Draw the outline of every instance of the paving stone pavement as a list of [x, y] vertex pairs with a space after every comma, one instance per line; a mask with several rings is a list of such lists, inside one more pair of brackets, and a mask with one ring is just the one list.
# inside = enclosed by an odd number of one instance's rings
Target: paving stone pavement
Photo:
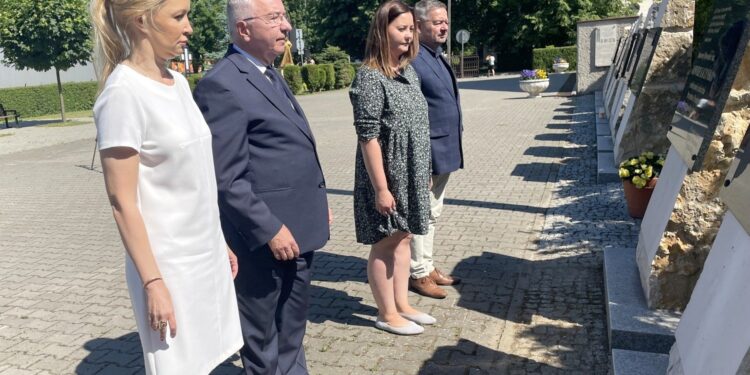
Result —
[[[602, 281], [601, 248], [606, 245], [631, 245], [636, 242], [638, 225], [626, 216], [619, 184], [597, 185], [593, 96], [526, 99], [517, 87], [517, 77], [461, 81], [465, 125], [464, 144], [467, 168], [452, 175], [436, 241], [436, 262], [441, 268], [465, 279], [442, 301], [411, 295], [413, 305], [435, 316], [439, 322], [415, 338], [395, 336], [373, 329], [375, 305], [366, 282], [367, 247], [355, 243], [352, 212], [353, 165], [356, 142], [346, 90], [299, 97], [316, 135], [335, 219], [329, 244], [316, 255], [306, 348], [310, 374], [606, 374], [609, 368]], [[77, 134], [65, 142], [48, 135], [50, 146], [3, 153], [15, 143], [27, 145], [30, 132], [0, 138], [0, 177], [3, 194], [0, 206], [0, 374], [143, 374], [141, 351], [124, 279], [124, 253], [106, 199], [98, 160], [93, 171], [88, 168], [93, 151], [93, 125], [80, 125]], [[236, 354], [215, 370], [214, 374], [239, 374], [241, 365]]]

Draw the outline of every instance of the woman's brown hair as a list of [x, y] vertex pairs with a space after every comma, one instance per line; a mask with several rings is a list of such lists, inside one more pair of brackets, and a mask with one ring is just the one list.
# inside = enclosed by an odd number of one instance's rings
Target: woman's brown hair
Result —
[[[416, 28], [416, 21], [413, 10], [407, 5], [399, 0], [393, 0], [385, 2], [379, 6], [373, 17], [368, 34], [363, 64], [370, 67], [378, 70], [388, 77], [393, 79], [399, 73], [390, 66], [391, 57], [390, 46], [390, 41], [387, 30], [391, 22], [396, 18], [405, 13], [410, 13]], [[401, 56], [398, 68], [400, 70], [409, 64], [417, 55], [419, 46], [419, 42], [416, 29], [415, 28], [414, 36], [408, 51]]]

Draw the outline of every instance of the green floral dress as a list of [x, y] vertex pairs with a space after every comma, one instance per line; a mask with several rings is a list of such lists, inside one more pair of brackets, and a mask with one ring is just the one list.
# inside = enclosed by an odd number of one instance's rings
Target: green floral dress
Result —
[[359, 69], [350, 89], [350, 97], [354, 113], [354, 123], [359, 142], [377, 138], [382, 150], [384, 168], [389, 190], [396, 200], [396, 212], [388, 216], [380, 215], [375, 206], [376, 196], [366, 169], [360, 146], [357, 150], [355, 168], [354, 209], [356, 238], [359, 243], [373, 244], [398, 231], [416, 234], [426, 234], [428, 230], [430, 205], [429, 190], [429, 180], [431, 175], [428, 106], [420, 88], [419, 78], [412, 66], [408, 65], [399, 76], [392, 79], [372, 68], [363, 66]]

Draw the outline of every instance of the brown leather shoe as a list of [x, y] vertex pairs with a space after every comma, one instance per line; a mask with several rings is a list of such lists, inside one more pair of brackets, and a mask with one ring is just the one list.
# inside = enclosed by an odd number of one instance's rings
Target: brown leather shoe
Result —
[[436, 268], [428, 276], [438, 285], [445, 286], [452, 285], [456, 285], [460, 283], [461, 279], [457, 277], [450, 276], [445, 274], [441, 271]]
[[430, 276], [426, 276], [418, 279], [410, 278], [409, 283], [410, 289], [419, 294], [424, 296], [438, 299], [442, 299], [447, 296], [447, 292], [438, 286]]

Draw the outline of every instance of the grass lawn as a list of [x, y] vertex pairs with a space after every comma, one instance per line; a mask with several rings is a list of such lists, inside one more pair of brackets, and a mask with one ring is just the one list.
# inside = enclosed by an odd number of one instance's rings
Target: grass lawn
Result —
[[62, 127], [75, 126], [87, 124], [90, 124], [90, 122], [73, 120], [68, 120], [65, 122], [58, 122], [41, 125], [39, 126], [42, 127], [49, 127], [47, 128], [56, 127]]
[[[90, 110], [86, 110], [84, 111], [76, 111], [66, 112], [66, 118], [93, 117], [93, 112]], [[23, 118], [23, 120], [29, 121], [32, 120], [44, 120], [59, 119], [61, 118], [59, 113], [54, 114], [46, 115], [43, 116]], [[49, 125], [54, 125], [53, 123]]]

